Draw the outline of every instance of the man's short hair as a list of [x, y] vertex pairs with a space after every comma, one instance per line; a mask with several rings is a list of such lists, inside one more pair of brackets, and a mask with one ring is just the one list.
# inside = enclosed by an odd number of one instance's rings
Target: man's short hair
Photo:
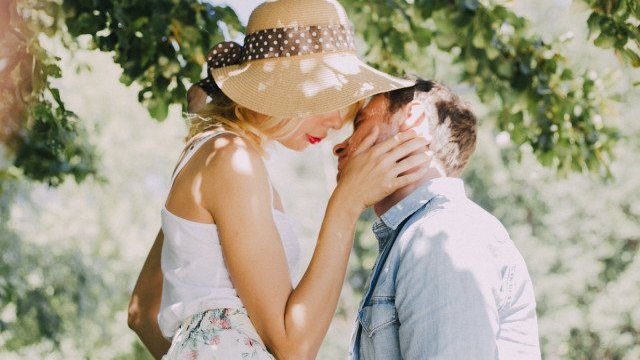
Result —
[[457, 95], [441, 83], [429, 80], [418, 79], [414, 86], [385, 93], [387, 101], [387, 109], [390, 117], [405, 105], [415, 99], [421, 101], [425, 104], [428, 124], [432, 137], [430, 148], [434, 153], [436, 158], [442, 163], [449, 176], [458, 176], [462, 173], [475, 149], [477, 133], [477, 119], [467, 104], [462, 101]]

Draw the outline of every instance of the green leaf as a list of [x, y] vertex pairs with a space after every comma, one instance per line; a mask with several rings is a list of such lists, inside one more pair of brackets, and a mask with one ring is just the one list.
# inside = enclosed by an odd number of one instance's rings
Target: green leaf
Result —
[[59, 90], [55, 88], [50, 88], [49, 90], [53, 97], [56, 102], [61, 109], [62, 111], [66, 111], [64, 107], [64, 104], [61, 99], [60, 96]]
[[62, 75], [61, 69], [56, 65], [54, 64], [49, 64], [44, 67], [45, 75], [50, 76], [53, 78], [60, 78]]
[[434, 38], [436, 44], [441, 50], [448, 51], [452, 49], [458, 42], [459, 38], [454, 34], [444, 34], [440, 35], [436, 34]]
[[[30, 112], [30, 126], [21, 133], [14, 163], [15, 166], [21, 169], [24, 175], [33, 180], [47, 183], [51, 186], [58, 186], [69, 176], [73, 177], [78, 183], [88, 176], [97, 174], [97, 170], [95, 166], [96, 159], [95, 150], [87, 141], [87, 137], [84, 129], [80, 128], [75, 114], [60, 108], [55, 109], [51, 104], [45, 101], [41, 101], [34, 104]], [[51, 93], [58, 102], [59, 96], [57, 89], [51, 89]]]
[[163, 101], [164, 100], [158, 99], [151, 99], [148, 103], [149, 112], [151, 116], [155, 119], [160, 121], [165, 120], [168, 115], [168, 104]]
[[492, 46], [485, 48], [486, 52], [486, 55], [489, 60], [493, 60], [497, 59], [500, 55], [500, 51], [494, 47]]
[[472, 41], [473, 46], [477, 48], [484, 48], [486, 47], [488, 43], [485, 37], [484, 33], [479, 31], [473, 36]]
[[419, 46], [424, 47], [428, 46], [431, 43], [433, 34], [432, 35], [432, 31], [426, 28], [422, 27], [413, 27], [412, 32], [413, 30], [413, 35], [416, 42]]
[[622, 55], [626, 62], [630, 63], [633, 67], [640, 67], [640, 57], [637, 53], [630, 49], [623, 49], [622, 51]]
[[513, 66], [511, 63], [507, 62], [502, 62], [497, 65], [496, 73], [501, 77], [505, 79], [509, 79], [512, 78], [514, 71]]
[[590, 38], [592, 35], [594, 33], [600, 29], [599, 26], [599, 16], [594, 11], [589, 17], [587, 21], [588, 33], [587, 37]]

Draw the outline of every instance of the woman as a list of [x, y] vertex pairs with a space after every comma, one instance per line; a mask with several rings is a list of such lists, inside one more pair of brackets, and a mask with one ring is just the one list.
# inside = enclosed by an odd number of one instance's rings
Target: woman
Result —
[[[359, 101], [371, 95], [411, 84], [376, 71], [358, 60], [354, 52], [352, 35], [344, 10], [337, 2], [329, 0], [276, 0], [260, 5], [250, 17], [244, 46], [226, 41], [213, 48], [207, 58], [211, 77], [190, 90], [190, 109], [197, 112], [184, 153], [174, 173], [174, 180], [162, 213], [162, 228], [140, 274], [129, 308], [129, 323], [157, 359], [169, 349], [167, 358], [204, 358], [309, 359], [315, 357], [334, 313], [344, 278], [356, 221], [362, 210], [399, 188], [421, 177], [422, 173], [402, 174], [426, 160], [424, 155], [408, 155], [426, 147], [425, 141], [408, 132], [374, 146], [377, 132], [373, 132], [345, 168], [328, 204], [314, 253], [307, 270], [299, 281], [291, 279], [297, 260], [297, 246], [276, 192], [272, 187], [262, 159], [264, 144], [276, 140], [291, 150], [301, 150], [322, 140], [330, 129], [338, 129], [355, 114]], [[213, 100], [205, 105], [206, 93]]]

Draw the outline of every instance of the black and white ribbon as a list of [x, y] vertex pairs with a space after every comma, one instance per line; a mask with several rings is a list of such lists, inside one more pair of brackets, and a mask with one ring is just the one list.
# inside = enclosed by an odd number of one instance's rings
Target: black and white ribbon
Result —
[[262, 30], [249, 34], [245, 37], [244, 46], [235, 42], [227, 41], [218, 44], [210, 50], [207, 61], [212, 68], [220, 68], [232, 65], [237, 65], [256, 60], [295, 56], [319, 53], [347, 51], [355, 51], [355, 42], [352, 28], [342, 25], [318, 25], [316, 26], [302, 26], [268, 29]]
[[196, 84], [211, 96], [219, 89], [212, 77], [211, 70], [233, 65], [238, 65], [257, 60], [321, 53], [355, 51], [355, 41], [352, 27], [341, 25], [319, 25], [315, 26], [300, 26], [266, 29], [249, 34], [245, 37], [244, 46], [232, 41], [224, 41], [214, 46], [207, 55], [207, 77]]

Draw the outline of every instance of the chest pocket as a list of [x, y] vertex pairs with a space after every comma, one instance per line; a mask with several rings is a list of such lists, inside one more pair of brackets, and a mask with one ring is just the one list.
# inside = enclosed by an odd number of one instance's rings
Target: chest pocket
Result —
[[394, 302], [395, 298], [392, 296], [375, 296], [370, 299], [369, 303], [362, 308], [358, 315], [359, 321], [361, 324], [364, 334], [371, 338], [380, 333], [385, 333], [396, 338], [399, 324], [397, 313]]
[[361, 326], [360, 343], [360, 357], [364, 359], [382, 360], [395, 359], [401, 359], [399, 340], [398, 333], [400, 325], [394, 303], [394, 297], [379, 297], [373, 296], [365, 307], [361, 309], [358, 315]]

